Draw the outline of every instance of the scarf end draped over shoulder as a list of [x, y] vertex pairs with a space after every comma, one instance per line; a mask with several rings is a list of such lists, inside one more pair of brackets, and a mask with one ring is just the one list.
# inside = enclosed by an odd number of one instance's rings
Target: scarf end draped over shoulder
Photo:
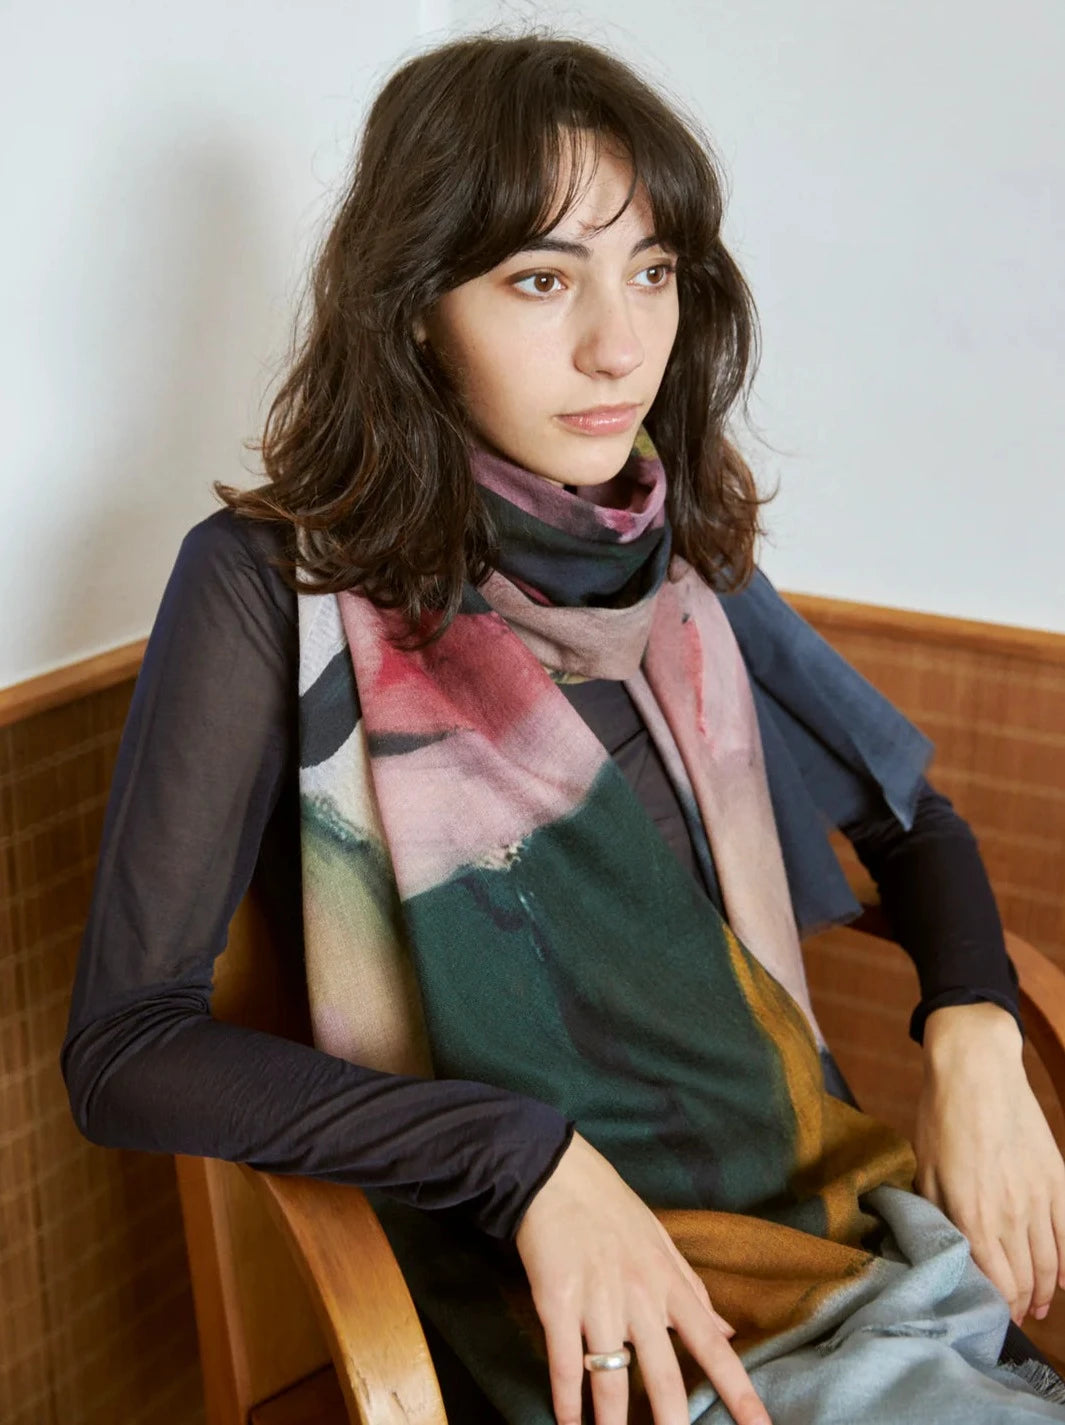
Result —
[[925, 769], [933, 754], [933, 743], [783, 600], [765, 574], [759, 569], [741, 592], [718, 597], [743, 655], [758, 717], [775, 821], [782, 848], [796, 923], [802, 937], [854, 918], [861, 912], [827, 837], [830, 831], [883, 802], [906, 831], [911, 827]]

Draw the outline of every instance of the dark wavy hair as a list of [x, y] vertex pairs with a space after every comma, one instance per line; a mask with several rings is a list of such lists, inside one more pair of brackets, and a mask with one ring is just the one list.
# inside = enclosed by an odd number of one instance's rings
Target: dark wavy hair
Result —
[[[483, 32], [440, 45], [408, 61], [388, 78], [369, 111], [349, 183], [316, 257], [307, 296], [307, 320], [297, 320], [291, 363], [269, 409], [262, 438], [247, 447], [261, 452], [268, 483], [247, 492], [215, 482], [218, 495], [241, 515], [288, 525], [287, 553], [277, 563], [292, 589], [323, 594], [357, 587], [378, 606], [403, 610], [412, 631], [439, 637], [459, 609], [465, 579], [480, 584], [495, 564], [496, 540], [470, 469], [468, 448], [474, 434], [457, 392], [433, 354], [415, 341], [414, 318], [445, 292], [486, 272], [555, 226], [571, 208], [580, 179], [580, 157], [606, 143], [627, 157], [633, 171], [629, 197], [644, 183], [658, 236], [678, 253], [679, 330], [657, 396], [644, 419], [668, 474], [668, 509], [676, 550], [717, 589], [737, 589], [751, 576], [761, 503], [752, 474], [724, 431], [729, 413], [741, 392], [745, 411], [758, 355], [758, 321], [746, 281], [720, 240], [724, 188], [708, 141], [627, 65], [586, 41], [533, 31], [512, 37]], [[568, 186], [558, 201], [561, 175], [568, 171]]]

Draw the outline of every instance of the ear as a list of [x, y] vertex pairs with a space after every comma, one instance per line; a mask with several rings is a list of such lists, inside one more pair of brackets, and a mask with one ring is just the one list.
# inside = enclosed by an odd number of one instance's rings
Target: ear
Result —
[[416, 343], [420, 346], [426, 345], [428, 339], [428, 335], [425, 322], [422, 316], [418, 315], [414, 320], [412, 328]]

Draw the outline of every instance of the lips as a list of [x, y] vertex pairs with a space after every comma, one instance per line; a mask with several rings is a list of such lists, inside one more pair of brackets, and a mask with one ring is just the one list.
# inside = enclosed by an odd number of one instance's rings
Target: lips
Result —
[[602, 405], [572, 413], [563, 413], [569, 416], [593, 416], [620, 415], [635, 409], [635, 403], [619, 403], [612, 405]]
[[626, 405], [601, 406], [580, 412], [563, 414], [557, 418], [570, 428], [590, 434], [607, 434], [620, 432], [630, 427], [639, 409], [635, 403]]

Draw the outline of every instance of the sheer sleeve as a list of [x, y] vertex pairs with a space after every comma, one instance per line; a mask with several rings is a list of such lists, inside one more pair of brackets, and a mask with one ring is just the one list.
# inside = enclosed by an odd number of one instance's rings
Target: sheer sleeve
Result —
[[885, 806], [878, 816], [873, 810], [840, 826], [878, 886], [883, 908], [896, 937], [916, 964], [922, 996], [910, 1020], [910, 1036], [922, 1043], [925, 1021], [939, 1007], [983, 1001], [996, 1003], [1013, 1015], [1021, 1028], [1016, 970], [1007, 953], [1000, 916], [975, 836], [948, 798], [922, 779], [913, 823], [908, 832]]
[[371, 1188], [423, 1209], [460, 1209], [492, 1237], [512, 1238], [526, 1205], [559, 1160], [574, 1126], [547, 1104], [480, 1083], [390, 1075], [351, 1064], [303, 1044], [215, 1020], [210, 1011], [213, 964], [225, 944], [227, 925], [262, 855], [288, 870], [290, 953], [299, 956], [295, 770], [295, 699], [298, 652], [294, 596], [269, 565], [270, 527], [253, 526], [224, 509], [187, 534], [169, 580], [136, 685], [116, 764], [61, 1061], [74, 1115], [82, 1133], [107, 1146], [221, 1157], [282, 1173], [297, 1172]]

